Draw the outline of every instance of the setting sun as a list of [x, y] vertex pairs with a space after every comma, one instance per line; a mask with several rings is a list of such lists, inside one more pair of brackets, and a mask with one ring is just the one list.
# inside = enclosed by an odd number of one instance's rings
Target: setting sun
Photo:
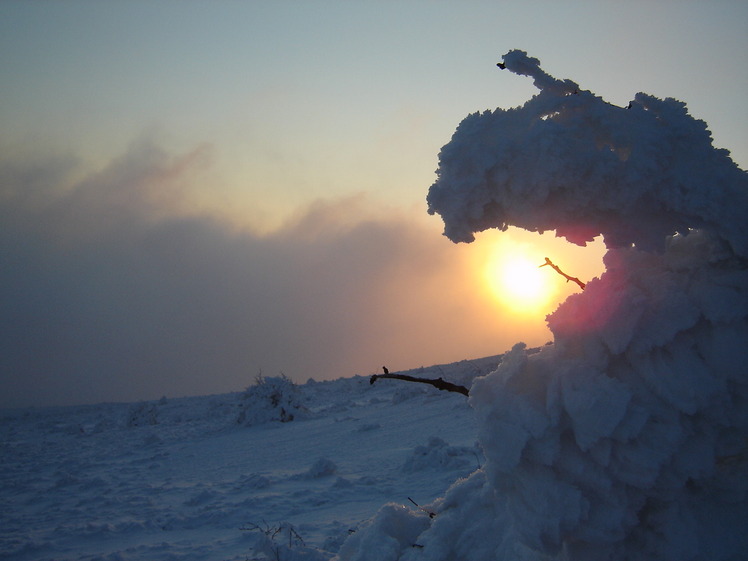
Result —
[[504, 307], [519, 313], [535, 313], [547, 306], [555, 292], [549, 278], [539, 267], [544, 261], [534, 262], [532, 258], [516, 254], [509, 254], [498, 252], [490, 259], [486, 269], [486, 279], [492, 293]]
[[[510, 228], [505, 232], [491, 230], [482, 232], [476, 244], [475, 261], [483, 291], [503, 311], [510, 314], [517, 320], [530, 320], [540, 322], [570, 295], [581, 291], [578, 282], [588, 281], [601, 274], [604, 269], [602, 262], [605, 246], [599, 239], [583, 247], [570, 244], [561, 238]], [[554, 264], [560, 265], [562, 272], [554, 271]], [[546, 256], [550, 256], [552, 263], [546, 263]], [[567, 272], [571, 275], [568, 279], [563, 278]]]
[[517, 316], [544, 318], [570, 292], [548, 268], [540, 268], [545, 262], [544, 256], [548, 252], [553, 255], [560, 255], [566, 252], [568, 244], [556, 238], [539, 235], [514, 229], [507, 232], [482, 232], [479, 267], [483, 285], [487, 293], [503, 310]]

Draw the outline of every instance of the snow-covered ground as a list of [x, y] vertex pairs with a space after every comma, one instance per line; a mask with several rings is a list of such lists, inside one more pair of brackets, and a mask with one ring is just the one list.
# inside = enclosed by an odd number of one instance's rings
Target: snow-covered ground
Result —
[[[443, 494], [452, 483], [476, 470], [484, 461], [476, 442], [475, 419], [464, 395], [437, 390], [429, 385], [382, 379], [371, 385], [365, 376], [326, 382], [309, 382], [294, 387], [271, 377], [244, 393], [132, 403], [3, 412], [0, 428], [0, 558], [11, 560], [231, 560], [275, 558], [273, 551], [263, 553], [264, 530], [283, 528], [269, 545], [287, 546], [291, 525], [292, 550], [280, 552], [282, 558], [329, 559], [351, 533], [385, 503], [396, 502], [404, 509], [417, 510], [409, 498], [424, 506]], [[465, 383], [496, 368], [500, 356], [417, 370], [412, 375]], [[281, 410], [295, 414], [292, 421], [281, 422]]]

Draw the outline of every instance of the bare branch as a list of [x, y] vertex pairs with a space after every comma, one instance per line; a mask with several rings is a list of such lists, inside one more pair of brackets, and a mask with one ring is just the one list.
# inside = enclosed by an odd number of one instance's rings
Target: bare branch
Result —
[[412, 503], [420, 510], [429, 515], [430, 518], [434, 518], [436, 515], [436, 513], [428, 510], [423, 507], [422, 507], [417, 503], [410, 497], [408, 497], [408, 500]]
[[420, 383], [424, 383], [429, 384], [439, 389], [464, 394], [462, 395], [469, 396], [469, 389], [463, 386], [444, 381], [441, 377], [437, 379], [432, 379], [418, 378], [405, 375], [384, 373], [386, 374], [372, 375], [370, 379], [370, 384], [373, 384], [379, 378], [388, 378]]
[[582, 290], [586, 289], [585, 288], [586, 284], [579, 279], [575, 277], [570, 276], [565, 273], [547, 257], [545, 257], [545, 263], [539, 266], [539, 268], [547, 265], [554, 269], [557, 273], [564, 277], [567, 281], [572, 281], [579, 285]]

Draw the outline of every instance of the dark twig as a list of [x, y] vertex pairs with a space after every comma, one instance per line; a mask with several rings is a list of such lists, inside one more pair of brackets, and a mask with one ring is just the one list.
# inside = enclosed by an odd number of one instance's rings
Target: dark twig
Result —
[[437, 514], [433, 512], [428, 510], [423, 507], [422, 507], [417, 503], [410, 497], [407, 499], [419, 509], [425, 513], [429, 515], [430, 518], [434, 518]]
[[469, 393], [468, 387], [454, 384], [444, 381], [441, 377], [437, 379], [430, 379], [420, 378], [399, 374], [387, 374], [372, 375], [370, 379], [370, 384], [374, 384], [375, 381], [380, 378], [386, 378], [402, 380], [411, 382], [424, 383], [429, 384], [439, 389], [463, 394], [468, 397]]
[[567, 281], [572, 281], [579, 285], [582, 290], [586, 289], [585, 288], [586, 284], [579, 279], [575, 277], [570, 276], [565, 273], [547, 257], [545, 259], [545, 263], [539, 266], [539, 268], [547, 265], [554, 269], [557, 273], [564, 277]]

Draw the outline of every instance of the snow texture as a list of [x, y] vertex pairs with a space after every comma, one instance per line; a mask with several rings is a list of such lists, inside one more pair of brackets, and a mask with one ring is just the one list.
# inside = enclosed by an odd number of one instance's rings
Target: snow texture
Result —
[[[408, 501], [408, 496], [424, 506], [438, 498], [456, 480], [476, 470], [486, 460], [475, 446], [476, 420], [465, 396], [422, 385], [382, 379], [372, 386], [365, 376], [294, 385], [282, 377], [263, 377], [240, 393], [137, 403], [0, 411], [0, 559], [11, 561], [327, 561], [386, 503], [395, 504], [405, 521], [413, 517], [417, 522], [389, 547], [395, 551], [428, 526], [427, 516]], [[495, 369], [499, 356], [419, 369], [406, 374], [468, 384]], [[292, 406], [295, 418], [280, 413]], [[253, 406], [257, 412], [237, 420]]]
[[[558, 80], [541, 70], [538, 60], [514, 50], [503, 57], [506, 70], [531, 77], [540, 92], [520, 108], [473, 114], [465, 119], [440, 154], [438, 178], [428, 193], [429, 212], [441, 214], [448, 239], [469, 242], [483, 229], [515, 226], [538, 232], [551, 231], [581, 245], [602, 234], [607, 250], [604, 273], [558, 307], [547, 319], [555, 340], [532, 354], [519, 342], [491, 374], [477, 379], [469, 390], [486, 466], [454, 484], [434, 506], [437, 515], [418, 536], [415, 516], [383, 508], [366, 528], [340, 550], [339, 561], [392, 559], [428, 561], [471, 560], [553, 561], [740, 560], [748, 557], [748, 179], [723, 150], [714, 149], [705, 123], [690, 117], [683, 102], [638, 93], [627, 109], [613, 106], [569, 80]], [[420, 546], [372, 554], [367, 545], [402, 543], [403, 534]]]
[[690, 116], [684, 103], [671, 98], [663, 100], [639, 92], [627, 108], [613, 106], [571, 81], [554, 79], [539, 68], [539, 61], [518, 50], [503, 56], [507, 70], [532, 77], [540, 92], [520, 108], [472, 113], [460, 123], [451, 141], [441, 149], [438, 178], [428, 193], [429, 213], [440, 213], [445, 223], [445, 234], [453, 241], [473, 241], [475, 231], [512, 226], [540, 232], [552, 230], [580, 246], [602, 234], [608, 247], [625, 247], [633, 243], [643, 250], [662, 250], [667, 236], [679, 232], [685, 234], [692, 228], [704, 228], [713, 231], [739, 255], [748, 257], [748, 175], [730, 159], [728, 150], [714, 149], [706, 123]]

